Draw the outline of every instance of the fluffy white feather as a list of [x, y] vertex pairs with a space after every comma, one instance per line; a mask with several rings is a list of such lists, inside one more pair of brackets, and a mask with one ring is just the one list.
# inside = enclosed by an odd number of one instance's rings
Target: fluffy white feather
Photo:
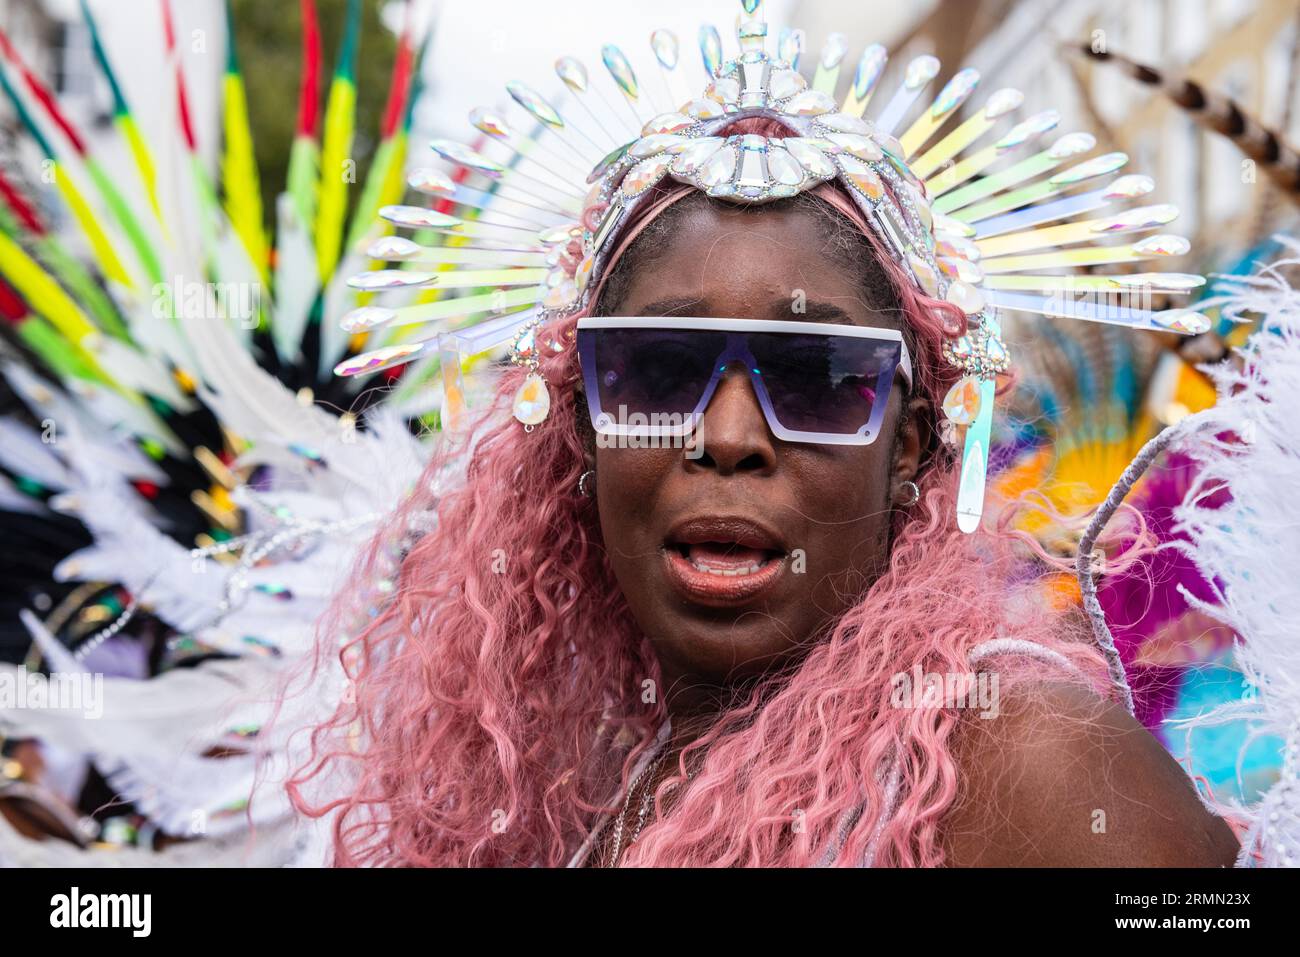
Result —
[[[1300, 784], [1297, 780], [1300, 728], [1300, 587], [1296, 587], [1300, 548], [1300, 322], [1300, 294], [1285, 281], [1281, 268], [1300, 266], [1300, 243], [1278, 236], [1297, 257], [1284, 260], [1252, 277], [1226, 279], [1227, 294], [1210, 302], [1221, 305], [1225, 316], [1261, 315], [1262, 325], [1241, 350], [1244, 368], [1228, 362], [1202, 368], [1215, 379], [1219, 395], [1217, 405], [1180, 423], [1180, 444], [1200, 462], [1200, 472], [1184, 503], [1174, 512], [1178, 529], [1189, 537], [1185, 550], [1217, 592], [1217, 602], [1207, 605], [1183, 590], [1189, 603], [1228, 624], [1244, 639], [1235, 648], [1235, 662], [1254, 690], [1252, 697], [1182, 723], [1187, 728], [1249, 718], [1255, 732], [1279, 735], [1286, 743], [1280, 779], [1255, 806], [1243, 807], [1234, 801], [1234, 809], [1251, 823], [1238, 863], [1288, 867], [1300, 864]], [[1211, 508], [1216, 491], [1230, 489], [1230, 502]]]

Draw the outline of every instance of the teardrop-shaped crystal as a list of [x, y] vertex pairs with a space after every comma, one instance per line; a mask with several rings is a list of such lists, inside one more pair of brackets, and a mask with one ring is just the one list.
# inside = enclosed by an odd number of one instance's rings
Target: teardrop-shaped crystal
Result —
[[1113, 172], [1126, 164], [1128, 160], [1127, 154], [1120, 152], [1114, 152], [1095, 157], [1053, 176], [1049, 181], [1054, 186], [1070, 185], [1097, 176]]
[[421, 286], [435, 284], [437, 280], [436, 274], [402, 270], [377, 270], [356, 275], [348, 278], [347, 283], [350, 287], [367, 291]]
[[545, 245], [553, 245], [566, 244], [572, 240], [581, 237], [581, 227], [569, 224], [543, 229], [537, 233], [538, 240]]
[[557, 60], [555, 66], [556, 73], [569, 89], [576, 93], [585, 93], [588, 86], [588, 74], [584, 65], [574, 57], [564, 56]]
[[676, 155], [672, 164], [672, 171], [678, 175], [689, 176], [695, 173], [725, 142], [722, 137], [707, 137], [693, 142]]
[[505, 172], [505, 167], [491, 160], [469, 147], [454, 141], [440, 138], [430, 141], [430, 146], [438, 155], [451, 162], [495, 177]]
[[875, 142], [868, 137], [858, 134], [835, 133], [827, 135], [826, 139], [839, 149], [867, 162], [877, 162], [884, 158], [883, 152]]
[[964, 103], [977, 87], [980, 75], [976, 69], [967, 67], [957, 72], [945, 85], [932, 104], [930, 111], [932, 118], [936, 119], [945, 116]]
[[1091, 227], [1091, 232], [1104, 233], [1118, 233], [1164, 225], [1175, 220], [1179, 214], [1178, 206], [1170, 204], [1158, 204], [1124, 211], [1110, 218], [1098, 222]]
[[[967, 238], [947, 232], [942, 232], [942, 236], [935, 245], [937, 254], [959, 258], [974, 263], [980, 261], [981, 253], [978, 246]], [[942, 217], [937, 214], [933, 214], [937, 220]]]
[[781, 111], [789, 115], [802, 116], [818, 116], [835, 111], [836, 103], [829, 95], [817, 90], [804, 90], [791, 98], [781, 107]]
[[973, 376], [967, 375], [958, 380], [947, 392], [942, 405], [945, 417], [955, 425], [964, 426], [970, 425], [978, 415], [981, 403], [981, 392], [979, 380]]
[[994, 144], [995, 149], [1002, 151], [1013, 149], [1055, 127], [1060, 121], [1060, 114], [1054, 110], [1045, 110], [1031, 117], [1016, 125]]
[[842, 133], [857, 135], [868, 135], [875, 132], [871, 124], [857, 117], [843, 113], [830, 113], [818, 117], [817, 122], [820, 126]]
[[788, 64], [793, 68], [797, 69], [800, 58], [806, 46], [806, 35], [803, 29], [782, 29], [778, 41], [778, 58]]
[[944, 275], [971, 285], [981, 283], [984, 277], [982, 270], [972, 262], [964, 258], [953, 256], [943, 256], [938, 259], [938, 264]]
[[368, 305], [354, 309], [344, 315], [339, 322], [340, 327], [345, 331], [353, 334], [370, 330], [386, 324], [396, 317], [396, 311], [389, 308]]
[[535, 372], [526, 376], [515, 395], [513, 405], [513, 414], [516, 419], [526, 425], [538, 425], [546, 419], [550, 410], [550, 397], [545, 380]]
[[883, 72], [888, 60], [888, 54], [886, 48], [878, 43], [874, 43], [865, 50], [860, 59], [854, 76], [853, 87], [854, 96], [859, 100], [864, 99], [874, 88]]
[[752, 16], [761, 4], [762, 0], [742, 0], [742, 5], [746, 14]]
[[629, 61], [620, 48], [612, 44], [606, 44], [601, 48], [602, 59], [611, 76], [625, 95], [635, 100], [638, 96], [638, 86], [637, 79]]
[[1210, 320], [1202, 314], [1193, 310], [1169, 310], [1153, 314], [1152, 320], [1156, 325], [1174, 332], [1190, 335], [1200, 335], [1210, 330], [1211, 324]]
[[1002, 88], [991, 95], [984, 107], [984, 117], [988, 120], [994, 120], [1017, 109], [1023, 104], [1024, 96], [1022, 92], [1012, 88]]
[[699, 120], [713, 119], [725, 115], [725, 106], [720, 102], [707, 96], [689, 102], [684, 109], [691, 116]]
[[807, 88], [807, 83], [803, 76], [795, 71], [787, 69], [776, 69], [771, 73], [769, 81], [769, 93], [772, 98], [778, 100], [784, 100], [801, 92]]
[[560, 129], [564, 128], [564, 122], [557, 111], [538, 93], [525, 85], [516, 81], [507, 82], [506, 89], [510, 96], [524, 109], [542, 123], [554, 129]]
[[1142, 256], [1179, 256], [1184, 255], [1190, 251], [1190, 241], [1183, 237], [1169, 234], [1159, 234], [1134, 243], [1132, 247], [1135, 253]]
[[479, 107], [472, 110], [469, 116], [471, 123], [482, 132], [495, 138], [505, 139], [510, 136], [511, 130], [502, 116], [484, 107]]
[[1009, 359], [1009, 355], [1001, 339], [996, 335], [992, 335], [986, 341], [984, 345], [984, 351], [985, 355], [995, 367], [1000, 369]]
[[424, 207], [404, 205], [383, 206], [379, 211], [379, 217], [400, 227], [417, 228], [454, 229], [462, 226], [462, 220]]
[[621, 185], [622, 194], [629, 199], [641, 194], [661, 180], [668, 170], [673, 157], [666, 155], [659, 155], [643, 161], [632, 168], [625, 177]]
[[536, 325], [529, 325], [515, 340], [513, 346], [513, 354], [516, 359], [526, 361], [535, 358], [537, 352], [536, 345]]
[[826, 155], [803, 138], [787, 138], [782, 141], [784, 146], [805, 170], [817, 177], [826, 178], [835, 174], [838, 169]]
[[1150, 272], [1144, 273], [1115, 275], [1108, 277], [1112, 282], [1122, 286], [1152, 286], [1166, 290], [1190, 291], [1205, 285], [1207, 279], [1201, 275], [1166, 272]]
[[877, 131], [872, 135], [874, 139], [888, 158], [893, 161], [896, 166], [905, 166], [905, 158], [903, 148], [898, 140], [890, 135]]
[[831, 70], [838, 68], [848, 51], [848, 40], [844, 33], [831, 33], [823, 47], [820, 64], [822, 69]]
[[711, 75], [716, 75], [722, 61], [722, 50], [721, 39], [717, 29], [711, 25], [704, 25], [699, 28], [698, 37], [698, 44], [706, 71]]
[[854, 187], [865, 195], [874, 203], [879, 202], [885, 195], [884, 185], [878, 174], [867, 164], [853, 156], [846, 154], [841, 154], [838, 158], [838, 162], [843, 170], [845, 179]]
[[950, 283], [945, 296], [946, 301], [959, 307], [967, 315], [974, 315], [980, 313], [985, 307], [986, 303], [984, 295], [975, 287], [964, 281], [957, 280]]
[[656, 29], [651, 36], [651, 47], [658, 61], [664, 69], [673, 70], [677, 67], [679, 55], [679, 46], [677, 37], [671, 30], [663, 29]]
[[715, 187], [730, 181], [735, 171], [737, 159], [735, 150], [728, 145], [718, 150], [707, 160], [701, 165], [697, 178], [701, 185], [708, 187]]
[[463, 223], [460, 219], [423, 207], [402, 205], [383, 206], [379, 211], [379, 217], [398, 226], [414, 228], [426, 228], [449, 229], [459, 228]]
[[706, 89], [706, 96], [716, 100], [721, 103], [732, 103], [738, 100], [741, 91], [740, 82], [732, 77], [725, 77], [714, 80]]
[[588, 184], [596, 183], [615, 165], [622, 160], [631, 144], [626, 144], [617, 148], [601, 160], [593, 169], [587, 180]]
[[424, 348], [424, 343], [409, 343], [375, 350], [346, 359], [335, 366], [333, 371], [337, 375], [346, 377], [379, 371], [408, 361]]
[[916, 90], [928, 83], [938, 74], [941, 65], [939, 60], [935, 57], [927, 54], [916, 58], [908, 64], [905, 74], [905, 87], [910, 90]]
[[691, 126], [696, 122], [693, 118], [683, 113], [672, 112], [658, 115], [645, 124], [642, 130], [642, 136], [648, 136], [662, 134], [677, 134]]
[[923, 291], [931, 297], [937, 297], [939, 293], [939, 283], [936, 271], [928, 262], [916, 254], [912, 253], [907, 256], [908, 263], [913, 274], [917, 279]]
[[928, 234], [933, 232], [932, 214], [928, 202], [918, 189], [910, 182], [905, 182], [903, 188], [912, 205], [914, 211], [921, 222], [922, 227]]
[[438, 195], [447, 195], [455, 191], [455, 183], [447, 176], [440, 171], [432, 168], [424, 167], [413, 170], [409, 175], [407, 181], [409, 186], [413, 189], [427, 194]]
[[406, 237], [390, 236], [382, 236], [369, 245], [365, 253], [371, 259], [391, 261], [400, 261], [412, 258], [419, 255], [423, 247]]
[[955, 218], [932, 212], [932, 217], [936, 234], [943, 233], [955, 237], [972, 238], [977, 235], [976, 229], [969, 224]]
[[1148, 194], [1154, 190], [1155, 183], [1152, 177], [1144, 174], [1130, 174], [1118, 178], [1107, 187], [1104, 196], [1108, 199], [1133, 199]]
[[633, 158], [642, 159], [666, 151], [674, 147], [680, 146], [690, 142], [686, 137], [672, 134], [654, 134], [640, 139], [630, 148], [629, 153]]
[[1046, 150], [1050, 159], [1060, 160], [1091, 151], [1096, 145], [1096, 138], [1092, 134], [1081, 132], [1076, 132], [1062, 135]]
[[779, 184], [786, 186], [799, 186], [806, 177], [802, 167], [786, 150], [778, 148], [773, 143], [767, 151], [767, 163], [770, 176]]

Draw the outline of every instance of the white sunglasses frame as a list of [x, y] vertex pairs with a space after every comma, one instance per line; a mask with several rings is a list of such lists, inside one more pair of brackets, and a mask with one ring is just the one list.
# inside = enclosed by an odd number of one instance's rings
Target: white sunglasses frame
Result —
[[[896, 371], [901, 374], [910, 393], [913, 387], [913, 375], [910, 352], [900, 330], [836, 323], [708, 317], [641, 317], [612, 316], [608, 317], [581, 317], [576, 324], [577, 331], [605, 329], [638, 328], [672, 328], [726, 332], [751, 332], [831, 335], [899, 342], [900, 356]], [[793, 432], [769, 420], [769, 426], [779, 438], [795, 441], [815, 441], [822, 444], [864, 445], [873, 443], [876, 437], [874, 433], [837, 436], [830, 433], [820, 433], [817, 439], [800, 438], [806, 433]], [[600, 432], [612, 435], [638, 435], [641, 430], [610, 424], [603, 427], [596, 423], [593, 409], [593, 426]], [[690, 431], [688, 426], [680, 432]]]

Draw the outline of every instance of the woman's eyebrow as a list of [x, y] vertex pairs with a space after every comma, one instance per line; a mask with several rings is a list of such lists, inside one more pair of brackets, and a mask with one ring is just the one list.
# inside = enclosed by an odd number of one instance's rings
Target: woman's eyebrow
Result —
[[640, 309], [636, 315], [643, 317], [649, 317], [668, 316], [676, 314], [686, 316], [692, 315], [701, 302], [700, 298], [682, 297], [658, 300], [648, 304]]

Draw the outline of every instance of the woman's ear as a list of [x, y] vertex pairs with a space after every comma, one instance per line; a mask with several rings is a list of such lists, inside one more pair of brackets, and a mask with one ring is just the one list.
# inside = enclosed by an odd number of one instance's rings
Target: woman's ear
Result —
[[914, 482], [932, 453], [936, 436], [932, 419], [932, 410], [929, 402], [924, 396], [915, 396], [906, 399], [899, 428], [895, 440], [891, 479], [891, 500], [896, 505], [908, 504], [912, 496], [903, 483]]

